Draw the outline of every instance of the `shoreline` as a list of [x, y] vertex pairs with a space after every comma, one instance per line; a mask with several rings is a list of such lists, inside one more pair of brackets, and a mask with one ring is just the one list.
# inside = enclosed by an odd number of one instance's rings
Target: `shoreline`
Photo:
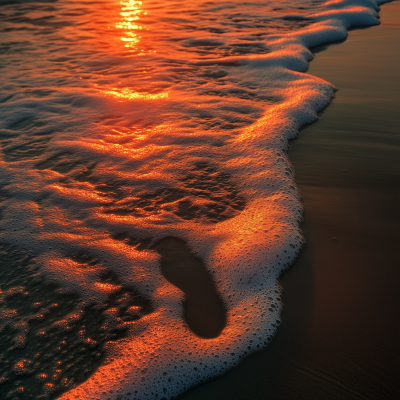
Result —
[[[313, 31], [292, 34], [303, 55], [283, 52], [281, 73], [268, 75], [268, 60], [249, 62], [249, 70], [218, 94], [229, 94], [236, 87], [251, 110], [243, 115], [259, 115], [255, 99], [274, 101], [266, 124], [252, 125], [222, 151], [201, 144], [194, 151], [179, 131], [171, 136], [145, 125], [144, 142], [136, 143], [137, 126], [119, 144], [133, 146], [133, 153], [114, 148], [115, 134], [106, 145], [101, 132], [121, 125], [123, 137], [130, 117], [140, 116], [148, 98], [128, 99], [123, 107], [119, 100], [100, 97], [97, 110], [89, 100], [88, 113], [76, 113], [74, 103], [60, 104], [60, 114], [71, 115], [75, 125], [84, 117], [96, 133], [87, 142], [83, 131], [51, 130], [45, 141], [29, 139], [66, 120], [44, 110], [62, 96], [87, 100], [85, 85], [61, 92], [45, 93], [43, 102], [21, 96], [4, 106], [6, 139], [3, 154], [6, 212], [1, 222], [6, 242], [0, 250], [6, 261], [5, 280], [6, 340], [1, 355], [5, 361], [0, 382], [7, 398], [25, 392], [27, 397], [47, 396], [65, 398], [107, 396], [189, 398], [193, 393], [203, 399], [327, 398], [396, 397], [397, 341], [398, 281], [397, 262], [398, 158], [398, 65], [385, 58], [398, 48], [398, 35], [383, 34], [383, 45], [373, 33], [372, 47], [361, 30], [358, 41], [312, 49], [316, 53], [329, 47], [311, 66], [310, 72], [335, 84], [340, 93], [317, 123], [303, 127], [299, 140], [294, 140], [302, 123], [313, 121], [334, 96], [333, 86], [309, 75], [287, 71], [285, 57], [303, 72], [312, 56], [300, 43], [319, 43], [328, 37], [344, 37], [350, 20], [376, 24], [376, 12], [355, 8], [342, 17]], [[94, 121], [101, 105], [111, 110], [123, 108], [124, 116], [111, 123]], [[141, 171], [166, 171], [167, 188], [156, 189]], [[180, 219], [216, 221], [238, 217], [213, 229], [182, 223]], [[136, 174], [124, 175], [135, 153], [144, 155]], [[34, 28], [28, 33], [35, 49], [52, 49], [52, 41], [36, 41]], [[384, 74], [361, 81], [370, 65], [386, 67]], [[206, 119], [205, 127], [222, 118], [223, 101]], [[18, 78], [9, 67], [11, 86], [5, 91], [20, 94]], [[84, 30], [90, 17], [64, 14]], [[304, 247], [299, 226], [302, 219], [301, 191], [305, 210], [304, 233], [307, 243]], [[26, 280], [25, 272], [49, 280], [50, 293], [36, 278]], [[240, 100], [226, 99], [227, 119]], [[284, 104], [267, 93], [276, 90], [285, 99], [298, 100]], [[245, 208], [241, 190], [257, 201]], [[44, 107], [24, 114], [26, 102]], [[51, 10], [49, 19], [62, 15], [63, 5]], [[74, 63], [84, 61], [67, 42]], [[260, 83], [267, 75], [274, 79], [274, 89]], [[18, 45], [14, 50], [23, 66], [27, 61]], [[299, 191], [287, 156], [289, 145]], [[399, 13], [394, 13], [394, 29], [398, 34]], [[244, 99], [240, 88], [249, 89], [251, 99]], [[58, 77], [50, 73], [42, 82], [48, 83]], [[32, 67], [33, 75], [27, 75], [34, 85], [37, 68]], [[64, 133], [74, 145], [70, 149], [63, 140]], [[78, 295], [71, 301], [62, 298], [72, 292]], [[20, 370], [35, 365], [33, 370], [21, 375]], [[233, 177], [241, 171], [243, 185]], [[98, 10], [88, 3], [88, 15]], [[235, 121], [243, 121], [240, 106]], [[191, 165], [192, 158], [206, 161]], [[329, 34], [337, 24], [337, 36]], [[354, 67], [352, 75], [342, 67]], [[210, 131], [212, 142], [219, 133]], [[55, 37], [62, 38], [59, 30], [54, 30]], [[23, 280], [11, 279], [14, 272]], [[286, 288], [283, 300], [280, 283]], [[93, 308], [92, 300], [103, 305]], [[278, 40], [273, 46], [284, 47]], [[153, 254], [137, 253], [152, 250]]]
[[400, 68], [400, 55], [396, 48], [400, 34], [400, 1], [383, 4], [381, 12], [381, 25], [359, 30], [352, 30], [346, 42], [328, 44], [314, 50], [316, 54], [307, 73], [320, 77], [332, 83], [339, 89], [334, 100], [323, 112], [319, 121], [302, 129], [298, 139], [291, 144], [289, 157], [295, 170], [297, 183], [303, 198], [304, 221], [301, 227], [307, 243], [296, 261], [282, 276], [280, 281], [284, 289], [282, 323], [276, 336], [266, 349], [245, 359], [237, 368], [178, 397], [183, 400], [206, 399], [338, 399], [368, 398], [379, 399], [396, 398], [400, 393], [397, 381], [399, 368], [400, 350], [397, 341], [400, 331], [397, 321], [400, 301], [396, 292], [400, 279], [396, 267], [400, 260], [396, 251], [399, 235], [397, 230], [399, 190], [399, 168], [396, 164], [400, 154], [398, 137], [400, 122], [395, 114], [400, 106], [398, 76]]

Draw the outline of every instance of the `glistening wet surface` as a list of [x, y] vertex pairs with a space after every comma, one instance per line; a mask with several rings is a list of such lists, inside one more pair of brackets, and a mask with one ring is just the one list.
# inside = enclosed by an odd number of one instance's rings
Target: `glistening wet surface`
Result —
[[217, 290], [212, 277], [201, 259], [193, 254], [188, 245], [181, 239], [174, 237], [166, 237], [155, 242], [151, 239], [142, 239], [134, 238], [125, 232], [113, 235], [114, 240], [122, 241], [140, 251], [155, 251], [161, 256], [159, 265], [161, 272], [166, 279], [184, 293], [185, 297], [182, 304], [182, 316], [193, 333], [199, 337], [204, 338], [214, 338], [219, 336], [225, 327], [227, 322], [227, 310]]
[[[98, 321], [92, 324], [96, 332], [87, 337], [98, 343], [103, 363], [86, 361], [90, 350], [82, 350], [82, 365], [90, 372], [76, 372], [82, 380], [72, 381], [62, 399], [74, 400], [78, 398], [149, 400], [173, 397], [189, 387], [226, 371], [236, 365], [243, 357], [267, 345], [279, 325], [281, 305], [277, 275], [292, 263], [302, 244], [300, 199], [287, 156], [288, 141], [293, 139], [302, 125], [312, 122], [333, 97], [333, 88], [326, 82], [303, 73], [312, 56], [307, 47], [346, 35], [346, 29], [356, 20], [369, 25], [377, 22], [373, 3], [341, 10], [341, 3], [316, 0], [255, 0], [249, 4], [241, 1], [145, 0], [64, 0], [45, 2], [26, 0], [7, 0], [0, 3], [0, 105], [2, 118], [0, 122], [0, 241], [16, 249], [10, 259], [22, 263], [18, 252], [31, 256], [41, 281], [36, 285], [39, 293], [54, 284], [65, 295], [73, 294], [83, 314], [94, 307]], [[15, 375], [6, 376], [7, 397], [30, 393], [36, 374], [17, 387], [12, 386]], [[50, 397], [65, 388], [52, 378], [44, 381]], [[33, 360], [28, 339], [16, 363]], [[54, 355], [60, 346], [58, 335], [45, 352]], [[68, 362], [68, 352], [56, 359], [63, 365]], [[118, 335], [108, 339], [103, 328]], [[7, 322], [7, 330], [20, 320]], [[79, 350], [81, 337], [74, 336]], [[46, 375], [53, 376], [51, 365]]]
[[150, 193], [146, 193], [136, 196], [126, 196], [115, 202], [108, 204], [103, 211], [107, 214], [124, 215], [133, 215], [139, 217], [164, 213], [172, 213], [184, 220], [195, 220], [216, 223], [232, 218], [245, 208], [245, 199], [240, 193], [228, 174], [219, 172], [217, 168], [207, 163], [197, 163], [184, 178], [182, 178], [176, 187], [162, 188]]
[[[110, 292], [103, 304], [97, 305], [89, 303], [76, 294], [65, 291], [58, 285], [47, 282], [40, 274], [40, 267], [32, 254], [5, 243], [0, 243], [0, 258], [1, 262], [0, 275], [0, 396], [3, 400], [47, 399], [56, 397], [87, 379], [104, 361], [106, 353], [106, 343], [126, 338], [130, 324], [153, 311], [152, 304], [132, 287], [124, 287], [116, 275], [106, 271], [98, 280], [98, 285], [106, 287]], [[97, 262], [83, 251], [69, 255], [80, 263], [82, 268], [87, 268]]]
[[400, 141], [399, 133], [400, 85], [399, 75], [400, 67], [400, 1], [395, 1], [382, 6], [380, 26], [351, 32], [345, 43], [329, 46], [311, 62], [309, 72], [334, 83], [338, 90], [336, 97], [320, 117], [318, 122], [304, 129], [289, 151], [305, 206], [305, 222], [301, 225], [306, 239], [305, 248], [293, 266], [282, 278], [284, 308], [281, 327], [273, 341], [264, 351], [245, 360], [239, 368], [182, 396], [179, 400], [236, 400], [295, 399], [299, 400], [344, 399], [348, 400], [363, 399], [385, 400], [399, 398], [400, 327], [399, 322], [399, 235]]

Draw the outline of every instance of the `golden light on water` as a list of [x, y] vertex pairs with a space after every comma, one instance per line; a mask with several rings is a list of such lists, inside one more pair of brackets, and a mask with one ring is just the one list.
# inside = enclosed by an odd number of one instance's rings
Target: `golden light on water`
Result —
[[120, 39], [125, 47], [134, 52], [139, 52], [138, 55], [146, 54], [144, 50], [139, 48], [138, 46], [141, 40], [140, 31], [145, 28], [139, 23], [141, 16], [147, 15], [147, 11], [143, 10], [142, 5], [143, 1], [131, 0], [123, 0], [120, 2], [121, 8], [120, 15], [122, 20], [115, 24], [115, 28], [123, 30], [123, 33]]
[[114, 285], [109, 283], [95, 282], [95, 286], [100, 289], [106, 291], [113, 291], [118, 289], [122, 286], [116, 285]]
[[117, 88], [113, 88], [115, 89], [103, 91], [104, 94], [113, 96], [114, 97], [127, 100], [150, 100], [169, 99], [169, 92], [163, 92], [155, 94], [152, 94], [144, 92], [136, 92], [128, 88], [123, 88], [119, 89]]
[[[149, 43], [141, 37], [141, 32], [150, 30], [140, 23], [142, 18], [147, 15], [147, 11], [143, 9], [143, 2], [135, 0], [123, 0], [115, 5], [118, 8], [112, 14], [113, 23], [117, 31], [112, 31], [114, 35], [117, 33], [117, 37], [113, 36], [123, 47], [123, 55], [131, 57], [141, 56], [153, 54], [157, 51], [149, 48]], [[149, 90], [149, 92], [143, 91], [137, 91], [129, 87], [122, 87], [124, 83], [119, 81], [120, 87], [106, 87], [102, 85], [94, 84], [94, 86], [100, 90], [102, 94], [108, 97], [113, 97], [120, 101], [133, 100], [169, 100], [169, 91], [160, 92], [160, 88]], [[145, 75], [146, 83], [152, 84], [150, 75]], [[121, 48], [119, 44], [115, 49], [120, 57]], [[149, 93], [150, 91], [159, 93]], [[146, 74], [147, 70], [142, 72]]]

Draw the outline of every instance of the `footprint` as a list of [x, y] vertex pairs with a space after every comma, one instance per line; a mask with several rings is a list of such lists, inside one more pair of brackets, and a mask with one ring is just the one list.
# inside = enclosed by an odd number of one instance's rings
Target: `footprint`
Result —
[[206, 269], [202, 260], [194, 256], [184, 241], [173, 237], [168, 237], [162, 239], [154, 244], [151, 249], [156, 251], [161, 257], [161, 271], [166, 279], [185, 293], [185, 299], [183, 303], [184, 313], [184, 319], [193, 333], [202, 338], [214, 338], [219, 336], [226, 325], [227, 321], [226, 309], [217, 291], [212, 278]]

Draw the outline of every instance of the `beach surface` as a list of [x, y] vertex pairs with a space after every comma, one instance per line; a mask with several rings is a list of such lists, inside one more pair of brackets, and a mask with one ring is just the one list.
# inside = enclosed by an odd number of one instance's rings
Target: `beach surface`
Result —
[[399, 246], [400, 154], [400, 78], [400, 1], [384, 4], [381, 11], [381, 25], [365, 29], [351, 31], [347, 41], [314, 49], [315, 57], [308, 72], [333, 83], [338, 90], [333, 101], [321, 115], [319, 121], [303, 129], [296, 141], [292, 142], [289, 155], [294, 167], [305, 211], [302, 228], [307, 242], [295, 264], [280, 279], [284, 290], [282, 324], [272, 343], [263, 351], [244, 360], [238, 368], [179, 397], [186, 400], [207, 399], [399, 399], [400, 348], [399, 344], [400, 326], [398, 321], [400, 299]]

